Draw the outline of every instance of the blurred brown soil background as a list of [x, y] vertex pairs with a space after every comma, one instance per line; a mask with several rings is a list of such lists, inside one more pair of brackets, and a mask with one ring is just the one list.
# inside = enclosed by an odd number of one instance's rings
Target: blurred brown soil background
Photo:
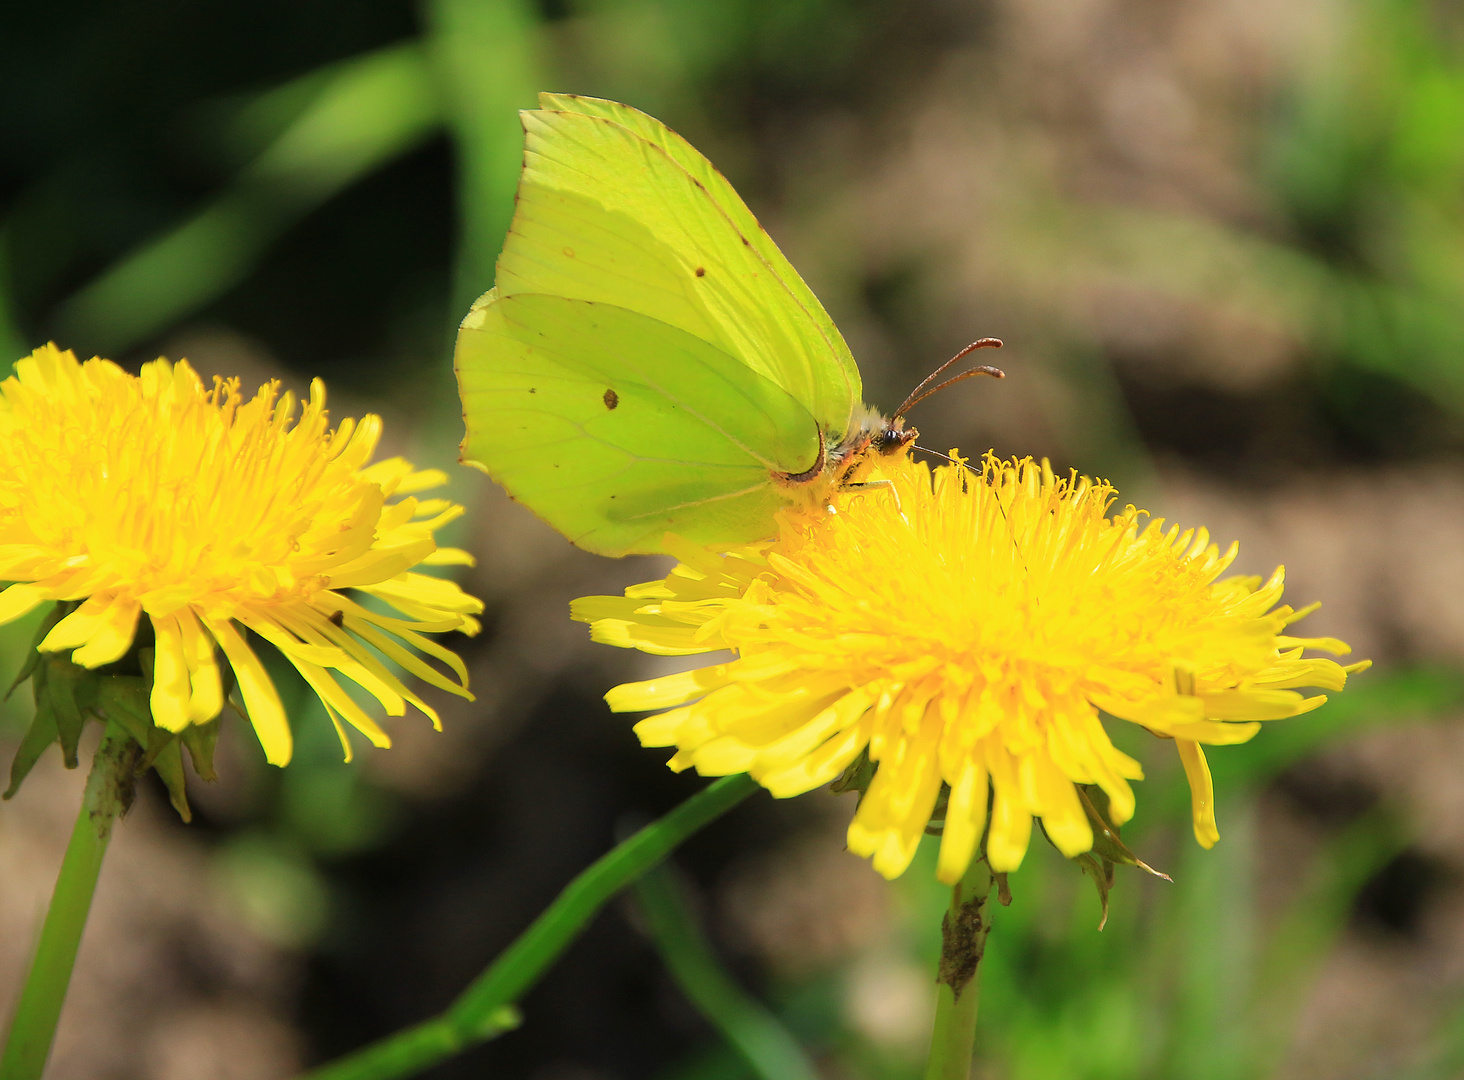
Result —
[[[725, 169], [839, 321], [865, 373], [867, 400], [887, 406], [968, 339], [1003, 336], [1005, 383], [965, 385], [924, 404], [914, 418], [930, 448], [1049, 456], [1057, 467], [1110, 476], [1140, 506], [1240, 545], [1243, 572], [1288, 566], [1288, 600], [1325, 602], [1307, 630], [1344, 638], [1385, 670], [1457, 670], [1464, 661], [1464, 441], [1454, 400], [1421, 374], [1361, 364], [1337, 343], [1328, 273], [1353, 265], [1324, 247], [1275, 177], [1288, 103], [1345, 75], [1367, 6], [1336, 0], [925, 0], [905, 5], [813, 4], [778, 30], [778, 4], [753, 5], [766, 30], [733, 58], [703, 63], [659, 4], [551, 3], [536, 12], [548, 88], [590, 91], [638, 103], [679, 128]], [[397, 746], [341, 767], [324, 730], [282, 775], [268, 769], [243, 723], [224, 732], [218, 783], [193, 785], [197, 821], [184, 827], [150, 788], [116, 835], [50, 1073], [66, 1080], [273, 1080], [437, 1011], [627, 824], [667, 810], [699, 784], [670, 774], [598, 700], [606, 687], [665, 665], [593, 645], [567, 617], [568, 600], [658, 576], [656, 560], [604, 561], [574, 550], [476, 474], [452, 479], [470, 514], [457, 539], [481, 560], [463, 583], [490, 605], [482, 638], [464, 641], [478, 703], [443, 702], [444, 733], [411, 716], [391, 728]], [[33, 116], [0, 173], [17, 335], [28, 344], [55, 334], [64, 298], [216, 186], [222, 167], [194, 147], [206, 105], [418, 32], [411, 5], [317, 2], [304, 14], [275, 4], [205, 16], [157, 1], [129, 16], [80, 2], [0, 16], [0, 68]], [[1412, 1075], [1464, 991], [1464, 720], [1426, 714], [1335, 744], [1291, 767], [1223, 827], [1223, 845], [1254, 838], [1248, 884], [1225, 880], [1226, 897], [1251, 889], [1259, 923], [1280, 919], [1338, 835], [1379, 806], [1398, 818], [1409, 840], [1359, 888], [1316, 976], [1298, 987], [1278, 1069], [1293, 1080]], [[398, 160], [284, 234], [243, 283], [120, 357], [187, 356], [200, 370], [297, 384], [325, 376], [337, 415], [384, 412], [391, 451], [445, 466], [459, 437], [441, 334], [453, 247], [451, 154], [439, 139]], [[912, 1075], [927, 1037], [929, 976], [910, 941], [909, 898], [841, 849], [851, 802], [821, 794], [781, 805], [760, 797], [697, 837], [679, 857], [716, 943], [742, 982], [762, 993], [832, 978], [835, 1016], [884, 1064], [858, 1069], [833, 1051], [819, 1056], [828, 1077]], [[429, 1075], [601, 1080], [676, 1074], [714, 1041], [622, 904], [609, 909], [525, 1003], [526, 1028]], [[83, 780], [50, 756], [0, 814], [0, 1015], [10, 1008]], [[130, 95], [136, 122], [104, 138], [106, 78]], [[1443, 41], [1454, 31], [1457, 5], [1419, 5]], [[1123, 880], [1113, 903], [1136, 906], [1151, 886]], [[14, 746], [26, 707], [13, 701], [3, 735]], [[1157, 852], [1175, 862], [1188, 837], [1176, 828]], [[92, 207], [63, 230], [69, 199]], [[61, 85], [36, 81], [48, 55]]]

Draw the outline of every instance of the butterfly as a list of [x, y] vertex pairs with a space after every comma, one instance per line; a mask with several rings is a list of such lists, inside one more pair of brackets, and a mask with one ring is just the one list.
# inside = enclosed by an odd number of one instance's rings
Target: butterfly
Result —
[[935, 378], [973, 349], [1001, 343], [987, 338], [966, 348], [922, 384], [890, 419], [863, 403], [860, 373], [844, 340], [823, 307], [727, 181], [694, 147], [659, 121], [625, 104], [584, 97], [543, 93], [538, 110], [522, 112], [526, 147], [513, 218], [496, 267], [496, 286], [475, 303], [459, 328], [454, 358], [466, 429], [461, 459], [488, 472], [508, 493], [582, 548], [608, 556], [659, 552], [667, 532], [708, 547], [729, 547], [772, 536], [777, 511], [791, 503], [823, 504], [833, 491], [856, 486], [872, 460], [906, 451], [917, 435], [902, 419], [913, 402], [969, 375], [1002, 373], [980, 366], [931, 387]]

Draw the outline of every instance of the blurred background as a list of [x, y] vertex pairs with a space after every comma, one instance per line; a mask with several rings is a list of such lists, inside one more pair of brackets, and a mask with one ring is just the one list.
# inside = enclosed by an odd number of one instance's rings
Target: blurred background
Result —
[[[216, 784], [192, 784], [196, 821], [184, 826], [150, 786], [114, 841], [50, 1073], [71, 1080], [273, 1080], [436, 1012], [615, 836], [676, 804], [702, 782], [670, 773], [599, 700], [606, 687], [657, 670], [649, 658], [591, 645], [566, 602], [660, 575], [662, 564], [581, 554], [454, 460], [461, 429], [449, 362], [453, 327], [491, 278], [519, 167], [518, 110], [542, 88], [615, 97], [662, 117], [720, 165], [831, 310], [861, 363], [869, 402], [891, 408], [927, 372], [975, 336], [1002, 336], [1005, 383], [968, 384], [924, 403], [914, 418], [931, 447], [1035, 455], [1108, 478], [1153, 513], [1240, 540], [1243, 572], [1289, 566], [1288, 599], [1324, 602], [1307, 632], [1342, 636], [1378, 665], [1324, 709], [1213, 753], [1223, 841], [1209, 854], [1193, 844], [1182, 775], [1166, 743], [1114, 729], [1149, 772], [1126, 841], [1175, 884], [1121, 873], [1105, 930], [1092, 884], [1038, 839], [997, 915], [983, 980], [977, 1075], [985, 1079], [1464, 1077], [1464, 5], [1453, 0], [636, 0], [268, 0], [224, 2], [61, 0], [0, 8], [0, 350], [11, 359], [47, 340], [133, 366], [161, 354], [252, 383], [328, 381], [335, 416], [383, 413], [389, 451], [449, 469], [469, 515], [453, 537], [481, 559], [463, 583], [489, 603], [484, 635], [455, 643], [470, 661], [477, 704], [443, 701], [444, 733], [411, 716], [393, 726], [397, 746], [343, 764], [331, 729], [296, 686], [297, 760], [270, 769], [244, 723], [225, 723]], [[524, 1004], [524, 1027], [428, 1075], [537, 1080], [915, 1078], [927, 1047], [942, 891], [926, 858], [893, 885], [841, 849], [852, 800], [821, 792], [782, 804], [759, 794], [679, 852], [659, 919], [628, 899], [612, 904]], [[0, 814], [0, 1013], [14, 997], [80, 794], [53, 751]], [[755, 1072], [725, 1035], [750, 1015], [793, 1035]], [[699, 1012], [697, 977], [750, 996], [718, 1019]], [[4, 706], [0, 743], [7, 759], [30, 713], [22, 694]], [[30, 626], [0, 636], [0, 666], [15, 668]]]

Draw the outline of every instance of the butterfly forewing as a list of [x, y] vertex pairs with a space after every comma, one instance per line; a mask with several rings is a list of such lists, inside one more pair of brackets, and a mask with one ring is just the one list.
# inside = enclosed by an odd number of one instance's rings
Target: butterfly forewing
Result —
[[[811, 363], [810, 379], [816, 401], [829, 402], [831, 414], [860, 405], [862, 388], [859, 370], [840, 332], [814, 294], [723, 175], [684, 138], [649, 115], [614, 101], [569, 95], [540, 94], [543, 110], [601, 117], [621, 126], [662, 150], [696, 182], [741, 239], [747, 240], [781, 288], [768, 291], [765, 302], [784, 311], [784, 317], [793, 324], [811, 323], [817, 338], [804, 332], [798, 335], [809, 344]], [[810, 408], [818, 416], [819, 408]]]
[[[787, 390], [835, 437], [842, 435], [861, 396], [856, 367], [826, 313], [725, 181], [707, 186], [715, 171], [694, 149], [647, 116], [639, 124], [662, 134], [655, 141], [610, 118], [588, 113], [544, 110], [524, 114], [526, 149], [519, 210], [500, 265], [498, 287], [505, 296], [519, 291], [552, 292], [540, 278], [570, 273], [562, 264], [581, 257], [573, 240], [557, 242], [584, 223], [591, 233], [605, 226], [616, 234], [610, 276], [653, 281], [655, 288], [639, 295], [603, 277], [572, 296], [613, 301], [710, 340]], [[570, 205], [555, 205], [548, 197], [561, 193], [580, 197]], [[702, 311], [700, 319], [685, 318], [686, 302]], [[537, 232], [544, 225], [559, 226], [552, 240]], [[636, 242], [646, 232], [658, 242], [651, 247]], [[697, 164], [700, 177], [684, 166], [677, 156]], [[601, 233], [588, 238], [601, 245], [609, 238]], [[641, 228], [622, 232], [624, 220]], [[662, 305], [668, 294], [680, 294], [667, 306]], [[599, 208], [584, 214], [584, 202]], [[676, 146], [676, 157], [663, 146]]]

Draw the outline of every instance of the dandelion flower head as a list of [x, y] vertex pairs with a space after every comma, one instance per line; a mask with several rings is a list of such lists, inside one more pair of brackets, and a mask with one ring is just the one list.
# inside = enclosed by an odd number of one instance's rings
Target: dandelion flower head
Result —
[[1115, 492], [1105, 483], [1055, 475], [1046, 463], [988, 457], [977, 470], [960, 463], [933, 469], [904, 459], [882, 467], [899, 498], [879, 488], [836, 495], [832, 514], [784, 513], [778, 541], [717, 553], [667, 538], [680, 564], [663, 580], [629, 588], [623, 597], [583, 597], [573, 609], [600, 642], [671, 656], [733, 649], [731, 661], [613, 689], [606, 698], [616, 711], [667, 709], [635, 725], [642, 744], [677, 748], [670, 766], [716, 776], [747, 771], [778, 798], [834, 781], [865, 752], [876, 770], [848, 831], [848, 846], [890, 878], [907, 869], [944, 788], [947, 793], [937, 872], [946, 883], [960, 880], [986, 832], [986, 857], [994, 871], [1013, 871], [1024, 858], [1034, 817], [1069, 858], [1092, 849], [1094, 832], [1078, 784], [1101, 787], [1114, 825], [1132, 817], [1141, 765], [1112, 744], [1099, 711], [1173, 740], [1190, 782], [1195, 836], [1207, 848], [1217, 840], [1210, 775], [1202, 746], [1244, 742], [1266, 721], [1308, 712], [1326, 699], [1297, 692], [1300, 687], [1341, 690], [1350, 670], [1329, 659], [1303, 657], [1306, 647], [1345, 654], [1341, 641], [1290, 637], [1286, 628], [1307, 613], [1279, 604], [1284, 576], [1221, 578], [1237, 551], [1220, 552], [1205, 532], [1150, 522], [1132, 505], [1110, 516]]
[[[278, 648], [320, 697], [350, 755], [342, 718], [382, 747], [389, 737], [336, 678], [345, 677], [376, 699], [387, 714], [402, 715], [410, 702], [438, 724], [437, 714], [383, 662], [466, 698], [466, 669], [455, 654], [423, 635], [453, 630], [476, 632], [482, 604], [448, 580], [415, 572], [414, 566], [470, 563], [466, 552], [436, 546], [434, 532], [462, 512], [448, 500], [415, 498], [447, 477], [396, 458], [369, 464], [382, 430], [376, 415], [329, 427], [323, 383], [316, 379], [303, 406], [272, 382], [247, 399], [234, 379], [205, 384], [186, 362], [152, 361], [135, 377], [107, 360], [78, 361], [72, 353], [47, 345], [16, 364], [15, 374], [0, 384], [0, 580], [12, 582], [0, 595], [0, 624], [17, 619], [47, 600], [76, 603], [38, 645], [42, 652], [69, 651], [73, 663], [92, 669], [118, 661], [133, 647], [144, 615], [155, 640], [150, 707], [155, 725], [175, 733], [217, 717], [225, 704], [226, 661], [269, 761], [282, 765], [291, 758], [292, 736], [278, 692], [242, 628]], [[381, 603], [351, 599], [347, 588]], [[444, 664], [451, 677], [419, 655]]]

